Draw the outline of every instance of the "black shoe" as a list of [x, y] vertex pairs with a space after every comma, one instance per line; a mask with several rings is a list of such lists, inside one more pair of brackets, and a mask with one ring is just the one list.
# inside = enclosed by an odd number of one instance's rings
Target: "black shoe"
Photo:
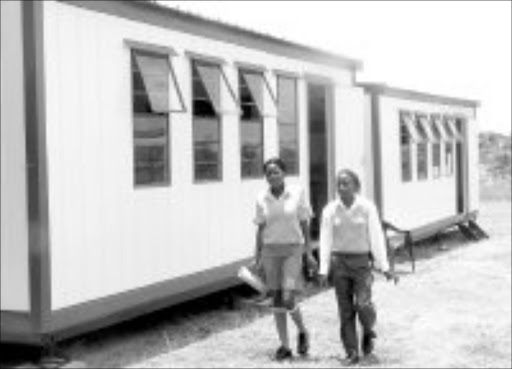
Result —
[[363, 335], [362, 344], [362, 350], [364, 355], [368, 355], [372, 353], [374, 349], [374, 340], [376, 336], [375, 333], [371, 332]]
[[292, 358], [292, 352], [290, 349], [283, 346], [282, 346], [280, 347], [279, 347], [275, 354], [275, 359], [279, 361]]
[[357, 352], [353, 351], [348, 353], [345, 359], [347, 365], [356, 365], [358, 362], [359, 364], [359, 356]]
[[297, 351], [300, 355], [307, 355], [309, 351], [310, 344], [309, 339], [309, 334], [306, 332], [301, 332], [298, 334], [298, 338]]

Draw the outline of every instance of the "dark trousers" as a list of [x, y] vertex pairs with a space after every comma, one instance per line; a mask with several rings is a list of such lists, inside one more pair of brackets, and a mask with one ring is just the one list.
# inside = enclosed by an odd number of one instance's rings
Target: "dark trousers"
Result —
[[374, 335], [374, 327], [376, 319], [376, 312], [372, 300], [372, 293], [371, 289], [373, 281], [370, 256], [367, 254], [349, 254], [333, 253], [332, 262], [331, 276], [334, 287], [338, 305], [339, 316], [341, 325], [340, 330], [340, 337], [347, 354], [351, 352], [358, 352], [359, 342], [357, 335], [356, 324], [356, 314], [362, 326], [363, 335]]

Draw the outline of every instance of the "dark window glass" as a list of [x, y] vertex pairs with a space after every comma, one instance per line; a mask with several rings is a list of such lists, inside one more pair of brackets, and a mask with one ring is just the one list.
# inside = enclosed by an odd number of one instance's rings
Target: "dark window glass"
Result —
[[419, 142], [417, 146], [417, 174], [418, 180], [424, 180], [428, 178], [428, 148], [427, 143], [423, 142]]
[[433, 151], [433, 177], [436, 178], [440, 177], [441, 171], [440, 173], [441, 157], [441, 144], [438, 142], [434, 143], [433, 143], [432, 147]]
[[297, 88], [296, 79], [278, 76], [278, 97], [277, 101], [278, 105], [278, 111], [279, 147], [279, 152], [280, 158], [284, 161], [287, 166], [287, 170], [289, 174], [299, 174], [299, 151], [297, 107]]
[[428, 178], [428, 136], [422, 124], [417, 119], [416, 126], [420, 141], [417, 144], [417, 176], [418, 180], [424, 180]]
[[168, 55], [155, 54], [136, 50], [132, 50], [132, 87], [133, 107], [134, 185], [164, 185], [170, 182], [169, 168], [169, 146], [168, 117], [167, 113], [169, 109], [169, 66]]
[[454, 171], [454, 164], [453, 147], [454, 145], [452, 141], [448, 141], [446, 142], [445, 143], [445, 172], [447, 176], [449, 176], [453, 175]]
[[412, 173], [411, 150], [411, 138], [408, 130], [404, 121], [400, 121], [400, 137], [401, 159], [401, 166], [402, 182], [408, 182], [412, 180]]
[[193, 125], [194, 165], [194, 175], [196, 180], [220, 180], [222, 176], [221, 155], [221, 131], [220, 108], [220, 67], [217, 65], [192, 61]]
[[263, 77], [261, 73], [241, 70], [239, 73], [239, 93], [242, 113], [240, 118], [241, 144], [241, 172], [242, 178], [251, 178], [260, 177], [264, 174], [262, 168], [263, 162], [263, 118], [262, 114], [263, 92]]

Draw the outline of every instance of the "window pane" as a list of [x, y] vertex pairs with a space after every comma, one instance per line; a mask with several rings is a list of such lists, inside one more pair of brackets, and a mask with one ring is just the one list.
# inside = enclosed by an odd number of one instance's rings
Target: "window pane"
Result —
[[[152, 112], [169, 112], [169, 71], [170, 65], [167, 56], [148, 55], [134, 52], [132, 60], [133, 70], [133, 83], [134, 95], [146, 95], [149, 100], [150, 106]], [[142, 87], [139, 80], [142, 79]]]
[[446, 142], [445, 145], [445, 167], [446, 175], [452, 175], [454, 170], [453, 165], [454, 165], [453, 150], [453, 143], [451, 142]]
[[263, 141], [263, 127], [261, 121], [249, 121], [241, 123], [241, 139], [242, 143], [247, 143], [257, 145], [262, 145]]
[[[263, 96], [262, 75], [257, 73], [253, 73], [245, 71], [240, 71], [239, 76], [241, 107], [243, 111], [242, 119], [260, 119], [263, 113]], [[245, 104], [251, 107], [249, 108], [244, 108]]]
[[418, 178], [419, 180], [423, 180], [428, 178], [428, 151], [427, 143], [419, 143], [417, 147], [417, 157], [418, 169], [417, 167], [418, 174]]
[[280, 157], [285, 163], [287, 167], [287, 174], [298, 174], [298, 152], [296, 144], [292, 143], [280, 143]]
[[406, 124], [403, 122], [401, 122], [400, 127], [400, 144], [403, 145], [408, 145], [410, 142], [411, 144], [411, 137], [407, 128]]
[[136, 60], [135, 71], [143, 74], [146, 76], [161, 76], [168, 75], [169, 69], [168, 59], [167, 55], [158, 55], [149, 53], [145, 53], [141, 51], [134, 51], [135, 59]]
[[193, 128], [194, 142], [205, 141], [220, 141], [220, 127], [218, 119], [210, 119], [194, 118], [193, 123]]
[[295, 144], [297, 143], [297, 129], [295, 125], [286, 125], [283, 124], [279, 125], [279, 138], [280, 142], [283, 142]]
[[216, 117], [216, 114], [214, 106], [212, 105], [210, 101], [205, 99], [206, 100], [194, 100], [193, 103], [193, 113], [195, 117]]
[[449, 123], [449, 118], [445, 117], [444, 117], [443, 121], [443, 125], [448, 137], [450, 140], [454, 140], [455, 138], [455, 134], [452, 130], [452, 126]]
[[434, 143], [433, 146], [433, 177], [437, 179], [440, 175], [441, 156], [441, 147], [440, 143]]
[[411, 145], [407, 144], [401, 146], [401, 160], [402, 180], [403, 182], [407, 182], [412, 180], [412, 172], [411, 151]]
[[201, 90], [197, 96], [194, 89], [194, 100], [198, 98], [206, 98], [213, 108], [216, 114], [220, 114], [220, 70], [218, 66], [199, 64], [197, 62], [193, 62], [193, 75], [195, 88], [201, 87]]
[[215, 143], [196, 143], [194, 147], [194, 157], [196, 163], [205, 163], [216, 164], [220, 161], [219, 152], [219, 144]]
[[259, 119], [261, 118], [260, 113], [256, 105], [244, 104], [243, 103], [241, 107], [242, 111], [242, 114], [241, 119], [244, 120], [252, 120]]
[[194, 169], [194, 173], [196, 180], [216, 180], [220, 179], [220, 173], [218, 164], [215, 163], [211, 164], [206, 164], [198, 163], [200, 164], [196, 164]]
[[442, 138], [441, 133], [438, 126], [433, 119], [431, 122], [431, 129], [434, 136], [435, 141], [440, 142]]
[[[261, 151], [263, 150], [254, 147], [244, 146], [242, 150], [243, 152], [242, 156], [243, 156], [241, 164], [242, 166], [241, 170], [243, 177], [261, 177], [263, 174], [262, 167], [263, 163]], [[252, 159], [244, 159], [244, 157], [249, 157]]]
[[168, 175], [166, 161], [167, 158], [165, 146], [141, 146], [135, 145], [135, 184], [148, 184], [161, 183], [167, 181]]
[[428, 141], [428, 136], [423, 125], [422, 125], [420, 121], [416, 121], [416, 128], [419, 135], [420, 142], [421, 141]]
[[246, 143], [242, 144], [241, 163], [241, 171], [243, 177], [259, 177], [263, 175], [262, 164], [263, 166], [263, 151], [261, 145], [257, 145]]
[[296, 122], [296, 84], [294, 79], [278, 77], [278, 122], [292, 123]]

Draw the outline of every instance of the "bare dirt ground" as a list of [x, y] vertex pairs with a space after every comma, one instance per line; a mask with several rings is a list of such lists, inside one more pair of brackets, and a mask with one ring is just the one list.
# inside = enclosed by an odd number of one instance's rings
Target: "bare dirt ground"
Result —
[[[396, 286], [377, 275], [374, 287], [374, 301], [378, 308], [377, 343], [375, 354], [363, 361], [358, 367], [511, 368], [511, 204], [509, 200], [498, 202], [483, 202], [478, 222], [492, 237], [488, 240], [473, 242], [465, 240], [459, 232], [450, 232], [437, 242], [427, 241], [416, 245], [417, 262], [416, 273], [412, 274], [407, 259], [399, 256], [397, 270], [403, 272], [400, 282]], [[271, 359], [278, 342], [271, 314], [266, 309], [240, 303], [230, 306], [228, 297], [247, 297], [247, 289], [227, 291], [183, 304], [121, 324], [81, 336], [61, 343], [61, 352], [73, 361], [67, 366], [151, 368], [178, 367], [272, 367], [311, 368], [340, 367], [343, 354], [338, 336], [338, 322], [333, 290], [311, 287], [303, 305], [304, 315], [312, 337], [311, 354], [306, 358], [297, 358], [289, 362], [277, 363]], [[2, 346], [1, 367], [34, 368], [34, 360], [27, 350]], [[295, 337], [296, 331], [290, 322], [291, 338]]]

